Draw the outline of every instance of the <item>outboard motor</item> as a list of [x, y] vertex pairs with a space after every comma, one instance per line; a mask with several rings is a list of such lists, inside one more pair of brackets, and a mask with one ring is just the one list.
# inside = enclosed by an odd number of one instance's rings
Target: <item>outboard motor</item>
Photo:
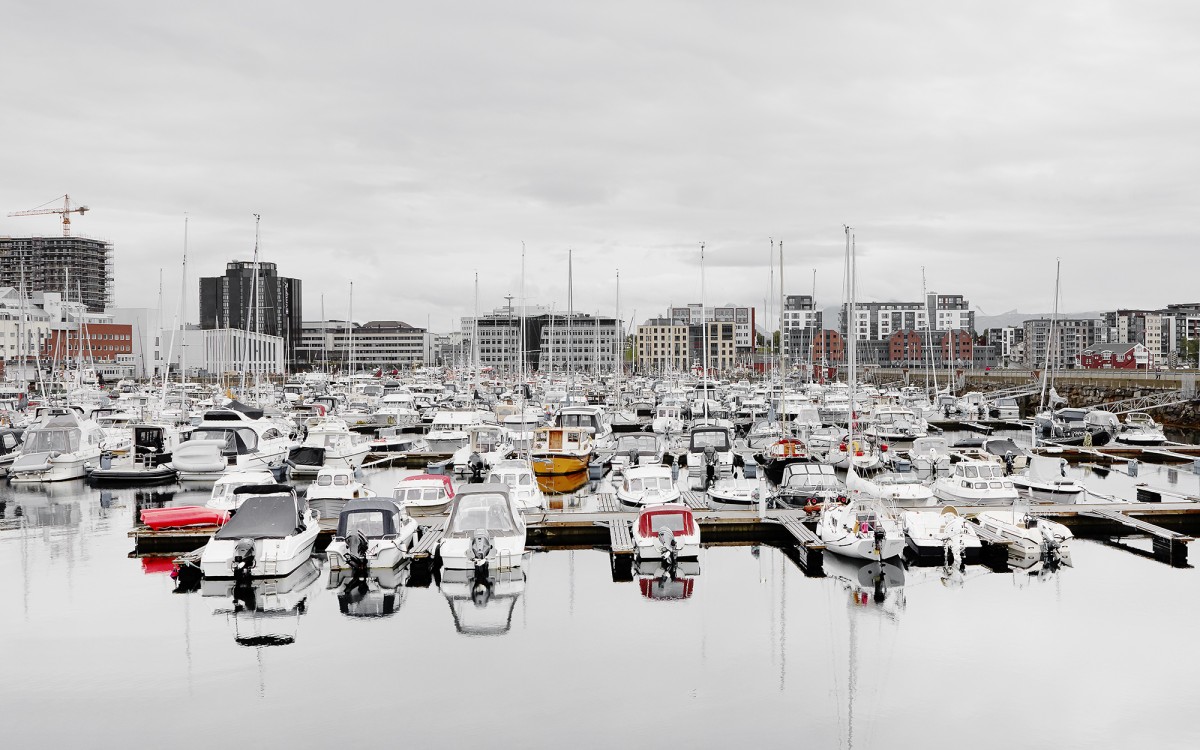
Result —
[[710, 484], [715, 480], [717, 459], [716, 454], [716, 450], [714, 446], [709, 446], [704, 449], [704, 453], [706, 468], [705, 472], [706, 484]]
[[470, 554], [474, 564], [476, 578], [486, 578], [488, 574], [488, 557], [494, 547], [491, 537], [485, 532], [481, 530], [476, 530], [473, 535], [470, 546]]
[[877, 520], [876, 522], [873, 534], [875, 551], [879, 556], [881, 554], [886, 536], [886, 532], [881, 522]]
[[233, 561], [233, 571], [235, 579], [249, 579], [251, 576], [251, 572], [255, 564], [255, 558], [254, 539], [244, 538], [237, 542], [234, 552]]
[[628, 457], [628, 467], [633, 468], [638, 466], [639, 454], [638, 449], [634, 448], [629, 450]]
[[485, 465], [481, 456], [476, 452], [472, 452], [468, 459], [467, 464], [470, 475], [469, 483], [474, 484], [483, 482], [483, 472]]
[[1006, 451], [1004, 457], [1005, 475], [1010, 476], [1014, 473], [1015, 465], [1015, 460], [1012, 451]]
[[658, 530], [658, 539], [662, 555], [663, 565], [668, 568], [673, 568], [677, 562], [678, 558], [679, 549], [672, 530], [664, 526]]
[[369, 545], [367, 538], [361, 529], [357, 529], [346, 538], [347, 560], [355, 576], [364, 574], [368, 568], [367, 554]]

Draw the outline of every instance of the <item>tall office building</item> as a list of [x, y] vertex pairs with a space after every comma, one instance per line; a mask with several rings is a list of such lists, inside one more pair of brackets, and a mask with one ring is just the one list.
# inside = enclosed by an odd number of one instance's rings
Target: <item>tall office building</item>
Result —
[[251, 301], [255, 263], [246, 261], [234, 261], [227, 264], [225, 276], [216, 277], [201, 277], [200, 282], [200, 325], [202, 329], [235, 329], [284, 338], [286, 359], [289, 364], [296, 362], [296, 350], [302, 339], [302, 281], [298, 279], [279, 276], [275, 263], [258, 262], [257, 288], [251, 309]]
[[23, 293], [27, 296], [37, 292], [58, 293], [71, 302], [82, 302], [90, 313], [102, 313], [113, 304], [114, 275], [113, 244], [101, 240], [71, 236], [65, 237], [0, 237], [0, 287], [11, 287], [20, 291], [24, 280]]

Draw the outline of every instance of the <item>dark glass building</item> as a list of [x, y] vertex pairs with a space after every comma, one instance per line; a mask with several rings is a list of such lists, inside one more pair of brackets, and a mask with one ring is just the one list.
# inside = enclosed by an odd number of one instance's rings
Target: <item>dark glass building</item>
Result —
[[251, 331], [283, 338], [289, 366], [296, 363], [296, 349], [302, 338], [302, 280], [280, 276], [274, 263], [258, 262], [258, 289], [251, 309], [251, 294], [255, 263], [248, 261], [235, 261], [227, 264], [225, 276], [216, 277], [201, 277], [200, 282], [200, 324], [202, 329], [222, 329], [226, 328]]

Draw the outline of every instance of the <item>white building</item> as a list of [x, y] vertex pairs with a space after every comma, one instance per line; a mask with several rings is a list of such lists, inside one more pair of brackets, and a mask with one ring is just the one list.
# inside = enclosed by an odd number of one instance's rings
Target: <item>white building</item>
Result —
[[[857, 302], [852, 330], [857, 339], [864, 341], [888, 339], [894, 332], [906, 330], [923, 330], [930, 328], [935, 331], [974, 330], [975, 321], [974, 312], [969, 309], [969, 302], [961, 295], [943, 295], [928, 293], [924, 302]], [[847, 305], [843, 304], [840, 323], [843, 334], [847, 336]]]
[[185, 367], [189, 373], [202, 372], [215, 376], [240, 375], [244, 369], [248, 376], [286, 374], [287, 370], [285, 343], [283, 337], [266, 335], [237, 329], [210, 329], [188, 328], [179, 331], [179, 336], [173, 345], [168, 339], [167, 346], [174, 348], [172, 367]]
[[304, 322], [300, 341], [296, 349], [297, 361], [302, 364], [321, 365], [327, 363], [356, 371], [365, 369], [420, 366], [433, 361], [432, 348], [433, 337], [424, 329], [413, 327], [401, 321], [371, 321], [361, 325], [338, 320]]
[[718, 306], [703, 306], [698, 303], [692, 303], [685, 306], [673, 306], [669, 308], [666, 317], [671, 320], [673, 325], [699, 325], [703, 322], [733, 323], [735, 346], [739, 354], [748, 354], [754, 350], [756, 324], [754, 307], [729, 304]]
[[[113, 323], [124, 324], [131, 326], [133, 349], [131, 363], [134, 376], [140, 378], [157, 377], [161, 375], [161, 369], [168, 356], [165, 344], [169, 344], [169, 335], [164, 343], [160, 310], [149, 308], [112, 308], [107, 311], [112, 317]], [[173, 352], [171, 358], [177, 360]]]

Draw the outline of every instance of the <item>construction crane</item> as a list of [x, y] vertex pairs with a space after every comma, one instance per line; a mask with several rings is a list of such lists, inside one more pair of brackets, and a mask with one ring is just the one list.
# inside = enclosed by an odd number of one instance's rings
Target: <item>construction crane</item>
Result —
[[[9, 217], [56, 214], [60, 214], [62, 217], [63, 237], [70, 237], [70, 214], [75, 213], [83, 215], [90, 209], [86, 206], [79, 206], [72, 208], [69, 195], [62, 196], [63, 206], [59, 208], [51, 208], [39, 207], [34, 209], [8, 213]], [[59, 200], [57, 198], [42, 205], [46, 206]]]

